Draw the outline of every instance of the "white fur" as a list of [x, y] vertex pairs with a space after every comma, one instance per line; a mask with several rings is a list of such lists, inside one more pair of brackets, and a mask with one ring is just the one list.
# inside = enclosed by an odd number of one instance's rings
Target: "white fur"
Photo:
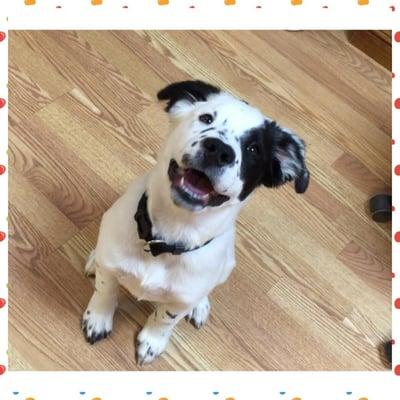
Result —
[[[89, 273], [96, 269], [96, 290], [83, 317], [84, 331], [89, 340], [103, 334], [102, 330], [111, 331], [113, 313], [116, 306], [117, 282], [125, 287], [139, 300], [147, 300], [156, 303], [156, 309], [138, 336], [137, 355], [139, 364], [150, 362], [164, 350], [175, 325], [186, 315], [198, 327], [202, 326], [208, 318], [210, 307], [207, 297], [212, 290], [227, 279], [235, 265], [234, 244], [235, 220], [243, 203], [237, 198], [244, 185], [239, 178], [240, 158], [240, 149], [237, 138], [249, 128], [261, 125], [265, 118], [258, 110], [226, 93], [211, 96], [207, 101], [193, 104], [188, 101], [180, 101], [171, 109], [172, 131], [153, 170], [133, 182], [128, 189], [103, 216], [94, 256], [90, 257], [86, 268]], [[235, 150], [239, 163], [226, 169], [215, 185], [216, 189], [230, 196], [230, 200], [217, 207], [208, 207], [196, 213], [176, 206], [171, 198], [170, 187], [167, 171], [170, 159], [181, 160], [183, 154], [197, 150], [190, 144], [198, 138], [199, 131], [205, 128], [198, 120], [198, 116], [215, 110], [218, 114], [214, 126], [226, 130], [225, 141]], [[134, 215], [143, 192], [148, 194], [148, 211], [153, 224], [153, 232], [169, 243], [183, 241], [190, 247], [198, 246], [213, 238], [209, 244], [197, 250], [178, 255], [164, 254], [155, 257], [143, 251], [144, 241], [139, 239]]]

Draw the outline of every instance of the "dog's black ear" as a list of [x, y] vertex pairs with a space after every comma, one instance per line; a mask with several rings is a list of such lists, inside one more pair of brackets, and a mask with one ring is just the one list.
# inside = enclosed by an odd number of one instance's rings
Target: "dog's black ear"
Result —
[[220, 89], [216, 87], [201, 81], [197, 80], [195, 81], [185, 81], [174, 83], [166, 87], [160, 91], [157, 95], [159, 100], [167, 100], [167, 105], [165, 109], [167, 112], [171, 112], [178, 102], [181, 102], [187, 105], [192, 104], [199, 101], [206, 101], [208, 96], [219, 93]]
[[266, 147], [269, 151], [269, 155], [264, 177], [263, 184], [268, 187], [276, 187], [282, 185], [287, 182], [294, 180], [294, 185], [296, 193], [303, 193], [307, 190], [309, 183], [310, 175], [305, 163], [305, 144], [297, 135], [287, 130], [281, 128], [274, 122], [266, 123]]

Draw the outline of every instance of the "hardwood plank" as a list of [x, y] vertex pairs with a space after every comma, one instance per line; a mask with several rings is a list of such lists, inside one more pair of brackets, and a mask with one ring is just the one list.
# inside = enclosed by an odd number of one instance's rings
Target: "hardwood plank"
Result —
[[[12, 370], [22, 370], [26, 371], [28, 370], [32, 370], [32, 368], [18, 352], [13, 346], [9, 346], [8, 348], [9, 364], [9, 369]], [[12, 335], [14, 336], [17, 332], [13, 332]]]
[[351, 44], [359, 49], [380, 64], [390, 71], [392, 70], [392, 56], [391, 35], [384, 34], [379, 31], [368, 31], [365, 30], [361, 31], [355, 31], [351, 33], [349, 40]]
[[9, 206], [9, 253], [15, 257], [17, 257], [20, 263], [25, 265], [34, 266], [38, 260], [45, 258], [55, 250], [55, 248], [48, 240], [45, 235], [39, 232], [35, 226], [20, 212], [12, 205]]
[[[290, 280], [283, 278], [269, 292], [270, 297], [275, 300], [279, 307], [287, 311], [292, 318], [298, 321], [299, 324], [307, 330], [307, 334], [316, 342], [316, 348], [323, 348], [325, 369], [330, 370], [332, 363], [342, 362], [343, 364], [339, 369], [348, 370], [376, 370], [381, 365], [381, 361], [378, 350], [372, 345], [365, 341], [363, 337], [352, 330], [348, 329], [345, 324], [341, 323], [330, 318], [325, 318], [323, 310], [318, 307], [299, 291], [298, 292]], [[343, 352], [350, 353], [350, 357], [343, 358]], [[334, 361], [329, 359], [333, 355]]]
[[37, 56], [37, 47], [30, 45], [26, 38], [25, 32], [20, 31], [9, 31], [9, 48], [13, 48], [9, 55], [9, 111], [10, 121], [13, 125], [27, 118], [59, 96], [71, 89], [73, 85], [64, 79], [50, 61]]
[[333, 168], [341, 174], [344, 178], [349, 180], [353, 185], [371, 197], [379, 193], [390, 194], [391, 190], [390, 188], [361, 162], [351, 155], [345, 153], [337, 159], [333, 164]]
[[[154, 162], [155, 152], [149, 146], [141, 152], [139, 148], [145, 141], [142, 136], [137, 136], [135, 131], [122, 129], [115, 131], [105, 124], [103, 120], [90, 115], [87, 109], [83, 109], [81, 103], [77, 102], [75, 95], [66, 95], [61, 97], [49, 106], [39, 112], [37, 116], [43, 128], [49, 130], [49, 136], [57, 137], [57, 141], [64, 147], [69, 149], [74, 158], [82, 160], [82, 165], [90, 165], [90, 169], [94, 172], [93, 176], [97, 177], [95, 181], [87, 180], [87, 184], [93, 184], [93, 194], [99, 197], [96, 188], [105, 186], [112, 189], [113, 196], [107, 196], [107, 205], [111, 205], [109, 199], [116, 200], [115, 193], [122, 193], [130, 182], [136, 175], [135, 171], [145, 171], [150, 167], [149, 158]], [[81, 191], [89, 190], [83, 184], [80, 179]], [[71, 165], [71, 173], [79, 169]], [[150, 153], [146, 160], [146, 150]], [[82, 124], [82, 120], [87, 122]], [[87, 170], [87, 166], [82, 169]]]
[[338, 258], [347, 266], [358, 275], [370, 286], [377, 290], [381, 291], [384, 295], [390, 293], [391, 293], [392, 281], [391, 264], [385, 264], [375, 257], [373, 253], [359, 245], [357, 242], [352, 241], [345, 246], [343, 250], [339, 253]]
[[[316, 236], [312, 237], [312, 232], [306, 232], [298, 226], [296, 222], [289, 218], [284, 219], [284, 223], [282, 222], [283, 210], [279, 214], [267, 208], [260, 208], [259, 206], [257, 216], [252, 213], [248, 212], [248, 224], [256, 224], [260, 226], [260, 229], [268, 231], [275, 243], [283, 243], [286, 253], [291, 252], [295, 254], [299, 258], [294, 265], [309, 265], [308, 274], [311, 270], [320, 275], [318, 282], [326, 280], [332, 285], [332, 290], [358, 307], [363, 313], [376, 320], [386, 329], [390, 324], [390, 308], [380, 308], [380, 303], [387, 304], [388, 294], [382, 295], [375, 291], [368, 289], [362, 280], [357, 277], [353, 272], [348, 269], [336, 258], [336, 254], [328, 250], [325, 244], [321, 242]], [[372, 296], [377, 302], [368, 301]], [[348, 223], [348, 220], [343, 220], [342, 225]], [[282, 253], [281, 260], [286, 256]], [[381, 315], [375, 315], [378, 311]], [[275, 228], [280, 225], [280, 229]]]
[[[39, 31], [34, 34], [25, 32], [28, 41], [34, 41], [38, 52], [46, 59], [51, 61], [63, 78], [73, 83], [73, 87], [78, 87], [91, 98], [92, 103], [100, 110], [104, 119], [108, 120], [111, 125], [117, 127], [121, 126], [135, 128], [131, 123], [132, 116], [151, 104], [151, 98], [125, 76], [121, 72], [115, 65], [111, 64], [93, 47], [81, 37], [79, 31]], [[118, 87], [117, 92], [114, 87]]]
[[[116, 192], [108, 185], [81, 160], [73, 150], [64, 145], [61, 141], [54, 140], [56, 131], [62, 130], [58, 114], [47, 114], [45, 120], [41, 119], [40, 112], [26, 122], [20, 124], [10, 131], [10, 150], [12, 163], [10, 166], [21, 174], [61, 212], [79, 228], [83, 227], [93, 219], [102, 214], [112, 203], [117, 197]], [[80, 126], [79, 133], [82, 142], [86, 140], [84, 132]], [[36, 132], [33, 136], [31, 132]], [[101, 192], [97, 189], [101, 187]]]
[[359, 218], [353, 213], [346, 211], [335, 221], [335, 227], [348, 237], [346, 238], [352, 238], [361, 245], [371, 251], [377, 259], [387, 265], [391, 265], [391, 236], [390, 229], [386, 230], [380, 227], [380, 225], [372, 221], [368, 211], [365, 206], [365, 218]]
[[[9, 171], [9, 178], [11, 183], [9, 186], [9, 199], [12, 204], [30, 223], [34, 225], [36, 231], [37, 231], [47, 239], [50, 244], [56, 248], [77, 232], [76, 226], [55, 207], [51, 203], [45, 196], [34, 188], [28, 180], [10, 168]], [[29, 234], [26, 230], [24, 234]], [[20, 223], [16, 220], [16, 224]]]
[[81, 31], [80, 36], [96, 49], [110, 64], [114, 59], [118, 58], [118, 66], [121, 72], [132, 82], [140, 82], [142, 90], [154, 98], [156, 93], [164, 86], [171, 82], [176, 81], [190, 79], [190, 75], [181, 70], [174, 64], [174, 60], [169, 58], [170, 54], [166, 53], [162, 54], [155, 50], [151, 38], [144, 32], [140, 32], [114, 31], [106, 36], [96, 31]]

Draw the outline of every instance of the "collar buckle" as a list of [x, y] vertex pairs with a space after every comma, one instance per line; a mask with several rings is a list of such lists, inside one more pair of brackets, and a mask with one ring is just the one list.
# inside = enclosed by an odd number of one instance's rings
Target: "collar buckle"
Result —
[[164, 241], [160, 240], [149, 240], [151, 241], [147, 241], [144, 245], [143, 248], [145, 252], [151, 252], [151, 246], [152, 244], [161, 243], [165, 243]]

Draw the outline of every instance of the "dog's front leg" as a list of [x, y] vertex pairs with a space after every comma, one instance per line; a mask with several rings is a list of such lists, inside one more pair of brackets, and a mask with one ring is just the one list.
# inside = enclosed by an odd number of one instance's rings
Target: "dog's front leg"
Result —
[[138, 364], [141, 365], [151, 362], [165, 350], [173, 330], [176, 325], [191, 309], [191, 307], [183, 304], [162, 304], [157, 306], [156, 310], [150, 315], [145, 325], [138, 335], [136, 343], [136, 356]]
[[210, 311], [210, 304], [207, 296], [203, 298], [202, 298], [198, 304], [194, 307], [188, 315], [186, 315], [186, 320], [190, 322], [193, 326], [199, 329], [205, 324], [208, 318]]
[[117, 301], [119, 284], [115, 274], [111, 271], [101, 267], [97, 263], [95, 271], [96, 273], [95, 286], [95, 290], [88, 305], [86, 310], [83, 315], [82, 322], [82, 330], [87, 341], [91, 344], [105, 338], [111, 333], [114, 313], [117, 306]]

